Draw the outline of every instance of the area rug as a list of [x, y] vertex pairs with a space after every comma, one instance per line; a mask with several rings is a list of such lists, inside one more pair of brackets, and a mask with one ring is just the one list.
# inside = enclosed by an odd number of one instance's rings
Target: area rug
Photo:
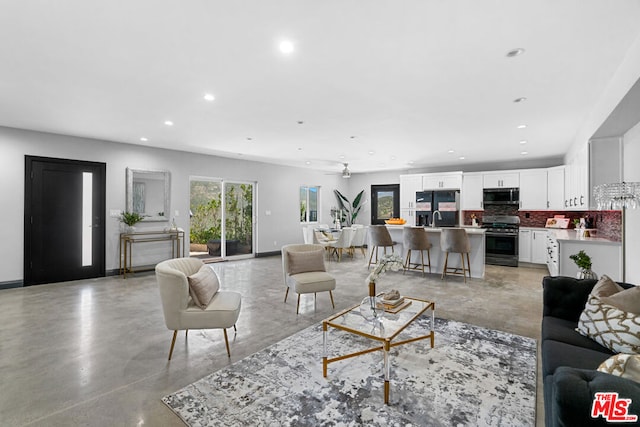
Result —
[[[391, 369], [390, 404], [385, 406], [383, 392], [382, 352], [375, 352], [329, 364], [327, 379], [322, 376], [322, 324], [314, 325], [163, 398], [164, 402], [189, 426], [316, 426], [320, 425], [343, 426], [373, 425], [390, 426], [535, 426], [536, 388], [536, 343], [533, 339], [453, 321], [435, 318], [435, 348], [430, 348], [428, 339], [393, 348], [390, 353]], [[371, 341], [340, 331], [330, 329], [328, 342], [332, 356], [369, 348]], [[405, 331], [407, 335], [421, 335], [431, 319], [423, 316]]]

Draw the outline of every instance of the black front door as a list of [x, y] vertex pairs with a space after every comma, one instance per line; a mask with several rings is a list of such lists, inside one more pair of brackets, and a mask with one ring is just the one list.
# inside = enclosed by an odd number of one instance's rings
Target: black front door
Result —
[[49, 158], [25, 156], [25, 199], [24, 286], [30, 285], [105, 276], [105, 185], [106, 165], [101, 163]]

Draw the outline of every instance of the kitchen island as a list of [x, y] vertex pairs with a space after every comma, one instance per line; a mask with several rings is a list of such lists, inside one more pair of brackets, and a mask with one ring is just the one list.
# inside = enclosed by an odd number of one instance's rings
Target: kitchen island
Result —
[[[470, 241], [471, 249], [469, 256], [470, 263], [471, 277], [478, 278], [483, 278], [485, 273], [485, 230], [478, 227], [463, 227], [467, 233]], [[431, 264], [431, 273], [441, 274], [444, 266], [445, 253], [441, 251], [440, 243], [441, 227], [423, 227], [427, 233], [429, 242], [433, 245], [430, 250]], [[403, 229], [407, 226], [403, 225], [386, 225], [392, 239], [395, 243], [394, 248], [394, 253], [402, 256], [404, 261], [406, 254], [403, 243]], [[450, 254], [448, 263], [450, 267], [461, 267], [460, 254]], [[419, 262], [420, 258], [420, 251], [412, 251], [412, 262]], [[425, 262], [428, 260], [425, 252]], [[429, 272], [426, 266], [424, 271]], [[383, 253], [382, 248], [379, 253]]]
[[570, 259], [570, 255], [577, 254], [581, 249], [592, 258], [592, 269], [599, 277], [604, 274], [608, 275], [614, 281], [623, 281], [622, 250], [622, 242], [596, 236], [590, 237], [584, 237], [580, 235], [573, 229], [569, 230], [563, 229], [548, 229], [548, 267], [551, 276], [565, 276], [576, 277], [578, 268], [574, 261]]

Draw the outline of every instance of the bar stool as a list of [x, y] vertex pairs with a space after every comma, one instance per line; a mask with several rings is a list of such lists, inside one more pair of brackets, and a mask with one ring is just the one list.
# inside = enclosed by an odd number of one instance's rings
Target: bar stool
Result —
[[[432, 246], [428, 240], [428, 236], [423, 227], [410, 227], [408, 226], [403, 229], [403, 239], [404, 247], [406, 250], [406, 259], [403, 273], [409, 270], [416, 270], [421, 267], [422, 275], [424, 277], [424, 251], [427, 251], [429, 272], [430, 274], [431, 272], [430, 249]], [[421, 257], [421, 263], [411, 263], [411, 250], [419, 250]]]
[[[463, 275], [466, 284], [467, 271], [469, 274], [469, 278], [471, 278], [470, 269], [470, 263], [469, 259], [470, 245], [469, 239], [465, 230], [461, 228], [443, 228], [441, 231], [441, 242], [440, 240], [441, 250], [446, 253], [446, 255], [442, 275], [443, 280], [447, 274]], [[450, 252], [455, 253], [460, 253], [461, 259], [461, 267], [448, 267], [448, 256]], [[465, 253], [466, 255], [466, 268], [465, 265]]]
[[[387, 247], [391, 247], [391, 253], [395, 252], [393, 246], [394, 244], [387, 228], [383, 225], [371, 225], [369, 228], [369, 241], [371, 245], [371, 253], [368, 265], [368, 269], [372, 264], [377, 264], [378, 260], [378, 251], [379, 247], [384, 247], [384, 254], [386, 254]], [[371, 262], [375, 251], [375, 262]]]

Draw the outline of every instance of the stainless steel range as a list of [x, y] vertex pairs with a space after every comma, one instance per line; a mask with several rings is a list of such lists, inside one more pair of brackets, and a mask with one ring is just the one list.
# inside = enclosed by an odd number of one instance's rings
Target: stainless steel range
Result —
[[518, 216], [484, 216], [482, 220], [482, 228], [486, 229], [485, 238], [486, 242], [485, 251], [485, 263], [493, 265], [513, 266], [518, 267], [518, 237], [520, 220]]

